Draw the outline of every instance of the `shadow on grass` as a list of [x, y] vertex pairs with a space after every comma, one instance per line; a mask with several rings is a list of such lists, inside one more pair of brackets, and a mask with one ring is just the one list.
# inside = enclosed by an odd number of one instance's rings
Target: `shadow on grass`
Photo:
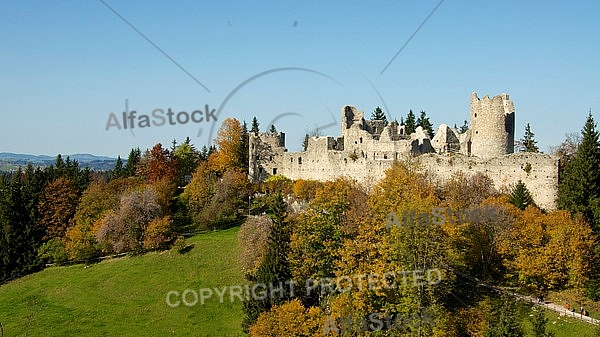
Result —
[[192, 245], [187, 245], [187, 246], [178, 252], [181, 254], [185, 254], [191, 251], [195, 246], [194, 244], [190, 244]]

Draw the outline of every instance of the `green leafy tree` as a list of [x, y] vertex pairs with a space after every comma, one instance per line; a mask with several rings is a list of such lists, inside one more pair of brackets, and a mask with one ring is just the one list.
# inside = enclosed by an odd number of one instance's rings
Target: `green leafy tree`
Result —
[[373, 120], [378, 120], [383, 121], [386, 126], [388, 123], [387, 118], [385, 114], [379, 106], [378, 105], [372, 113], [371, 118]]
[[175, 159], [177, 166], [177, 180], [180, 185], [186, 185], [185, 178], [186, 174], [187, 175], [191, 176], [196, 169], [200, 155], [193, 145], [192, 146], [191, 141], [188, 136], [185, 142], [178, 146], [173, 150], [172, 155]]
[[529, 122], [526, 126], [525, 131], [524, 138], [520, 139], [519, 144], [521, 149], [519, 150], [522, 152], [539, 152], [539, 149], [537, 145], [536, 146], [537, 142], [534, 138], [534, 134], [531, 130], [531, 129]]
[[432, 139], [434, 135], [433, 124], [430, 122], [429, 117], [426, 116], [426, 111], [422, 110], [419, 117], [416, 122], [416, 127], [421, 126], [422, 128], [427, 134]]
[[251, 130], [249, 130], [255, 134], [255, 135], [258, 134], [259, 130], [259, 123], [256, 117], [253, 117], [251, 128]]
[[558, 188], [559, 193], [558, 198], [558, 204], [559, 208], [568, 210], [572, 213], [582, 213], [587, 220], [593, 223], [596, 233], [600, 231], [598, 224], [600, 224], [600, 195], [599, 191], [600, 187], [600, 148], [599, 135], [593, 118], [590, 112], [587, 118], [586, 122], [582, 131], [582, 140], [571, 160], [566, 163], [562, 173]]
[[520, 209], [524, 210], [530, 205], [534, 205], [532, 196], [524, 183], [520, 179], [512, 189], [509, 198], [509, 202]]
[[269, 135], [276, 135], [277, 133], [277, 132], [276, 128], [274, 124], [272, 124], [268, 132]]

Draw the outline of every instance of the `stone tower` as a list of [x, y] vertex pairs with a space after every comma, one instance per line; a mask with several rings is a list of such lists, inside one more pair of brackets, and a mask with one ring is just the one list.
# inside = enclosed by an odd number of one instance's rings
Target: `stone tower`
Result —
[[481, 99], [476, 94], [472, 92], [470, 106], [470, 125], [471, 147], [471, 155], [483, 158], [491, 158], [500, 157], [514, 152], [515, 111], [513, 102], [509, 98], [508, 94], [504, 93], [492, 98], [486, 96]]

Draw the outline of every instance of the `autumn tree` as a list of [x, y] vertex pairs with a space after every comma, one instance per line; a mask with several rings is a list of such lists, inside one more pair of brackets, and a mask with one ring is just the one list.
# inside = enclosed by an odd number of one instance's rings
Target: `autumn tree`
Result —
[[[386, 172], [386, 176], [375, 186], [368, 201], [371, 211], [371, 215], [360, 222], [356, 237], [345, 241], [340, 251], [340, 257], [336, 262], [335, 276], [365, 274], [375, 274], [382, 275], [388, 271], [425, 270], [435, 268], [440, 272], [440, 282], [434, 284], [430, 283], [414, 286], [412, 276], [408, 276], [407, 282], [397, 282], [397, 286], [390, 289], [382, 289], [354, 288], [333, 298], [331, 305], [333, 316], [348, 315], [361, 316], [371, 312], [406, 316], [425, 308], [437, 318], [433, 326], [419, 327], [421, 333], [432, 335], [435, 328], [443, 330], [451, 323], [441, 317], [447, 317], [443, 305], [445, 294], [452, 290], [453, 278], [442, 266], [452, 263], [456, 253], [452, 251], [442, 227], [434, 225], [414, 226], [387, 226], [391, 212], [401, 217], [403, 212], [413, 210], [417, 213], [428, 213], [441, 202], [435, 195], [435, 189], [427, 177], [416, 173], [407, 166], [396, 164]], [[412, 328], [407, 327], [401, 332], [406, 334], [411, 333]]]
[[242, 270], [246, 275], [255, 275], [256, 272], [262, 261], [267, 249], [268, 238], [270, 233], [272, 221], [266, 216], [253, 216], [246, 218], [238, 233], [238, 248], [240, 246], [239, 259]]
[[317, 190], [316, 197], [309, 203], [309, 208], [293, 220], [289, 259], [290, 265], [294, 279], [300, 280], [303, 285], [306, 280], [326, 277], [335, 277], [334, 270], [340, 250], [343, 245], [345, 216], [350, 207], [350, 199], [352, 195], [352, 189], [356, 188], [349, 180], [339, 179], [334, 182], [326, 182], [322, 189]]
[[118, 253], [129, 251], [140, 251], [143, 247], [144, 240], [146, 239], [147, 229], [150, 223], [154, 220], [162, 217], [161, 208], [157, 201], [157, 196], [154, 190], [150, 185], [140, 190], [134, 190], [125, 194], [121, 198], [119, 208], [115, 211], [109, 211], [101, 220], [99, 229], [96, 235], [99, 242], [104, 242], [109, 243], [113, 250]]
[[492, 179], [483, 173], [479, 172], [469, 176], [462, 172], [458, 172], [453, 174], [441, 187], [440, 192], [447, 205], [454, 208], [467, 208], [480, 205], [486, 198], [497, 194]]
[[147, 167], [148, 180], [152, 183], [164, 178], [171, 180], [175, 178], [177, 173], [177, 166], [178, 164], [176, 159], [168, 149], [163, 149], [161, 143], [158, 143], [152, 148], [148, 162]]
[[240, 164], [242, 161], [240, 150], [241, 142], [242, 142], [243, 130], [242, 126], [238, 120], [233, 118], [227, 118], [222, 124], [218, 131], [215, 139], [215, 143], [218, 151], [208, 157], [209, 164], [212, 171], [222, 174], [229, 169], [236, 168], [240, 168]]
[[226, 228], [230, 226], [241, 217], [240, 209], [246, 206], [246, 202], [248, 195], [248, 183], [247, 175], [243, 172], [237, 169], [230, 169], [223, 174], [222, 178], [214, 182], [210, 199], [193, 218], [196, 225], [200, 228]]
[[594, 234], [581, 216], [572, 219], [567, 211], [554, 211], [546, 214], [534, 207], [529, 207], [522, 211], [514, 207], [511, 211], [515, 216], [515, 222], [503, 238], [499, 247], [504, 259], [504, 263], [508, 269], [507, 274], [515, 275], [514, 281], [520, 285], [537, 292], [543, 292], [554, 289], [559, 290], [569, 287], [583, 287], [589, 278], [593, 265]]
[[41, 197], [38, 209], [41, 217], [40, 224], [45, 229], [46, 233], [45, 239], [59, 239], [63, 238], [68, 228], [70, 220], [73, 219], [79, 198], [77, 189], [73, 182], [67, 178], [61, 177], [48, 184], [45, 189]]
[[185, 191], [180, 195], [180, 199], [186, 204], [190, 215], [194, 216], [202, 211], [210, 201], [215, 192], [215, 186], [217, 179], [216, 175], [209, 167], [209, 163], [202, 161], [198, 166], [192, 177], [191, 182], [186, 187]]
[[267, 312], [262, 313], [257, 320], [249, 329], [248, 333], [250, 337], [267, 337], [290, 336], [306, 336], [317, 337], [323, 335], [324, 327], [326, 320], [326, 316], [323, 310], [317, 307], [305, 308], [299, 300], [293, 300], [280, 305], [276, 306]]
[[323, 183], [319, 181], [313, 180], [308, 180], [298, 179], [293, 186], [293, 191], [296, 198], [306, 201], [309, 201], [315, 198], [318, 190], [323, 187]]

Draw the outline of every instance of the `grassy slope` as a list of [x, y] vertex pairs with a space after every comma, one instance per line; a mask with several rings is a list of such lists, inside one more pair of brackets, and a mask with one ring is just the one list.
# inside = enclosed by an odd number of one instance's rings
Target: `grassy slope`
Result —
[[166, 304], [166, 293], [171, 290], [182, 292], [187, 288], [197, 290], [206, 287], [222, 287], [232, 285], [243, 285], [244, 281], [237, 262], [237, 227], [224, 231], [198, 235], [188, 239], [188, 244], [193, 244], [195, 248], [183, 255], [173, 252], [152, 253], [147, 255], [102, 262], [86, 269], [81, 265], [51, 268], [22, 278], [0, 287], [0, 322], [4, 324], [5, 336], [40, 336], [241, 336], [242, 303], [238, 301], [232, 304], [228, 301], [221, 303], [213, 298], [206, 301], [205, 305], [170, 307]]

